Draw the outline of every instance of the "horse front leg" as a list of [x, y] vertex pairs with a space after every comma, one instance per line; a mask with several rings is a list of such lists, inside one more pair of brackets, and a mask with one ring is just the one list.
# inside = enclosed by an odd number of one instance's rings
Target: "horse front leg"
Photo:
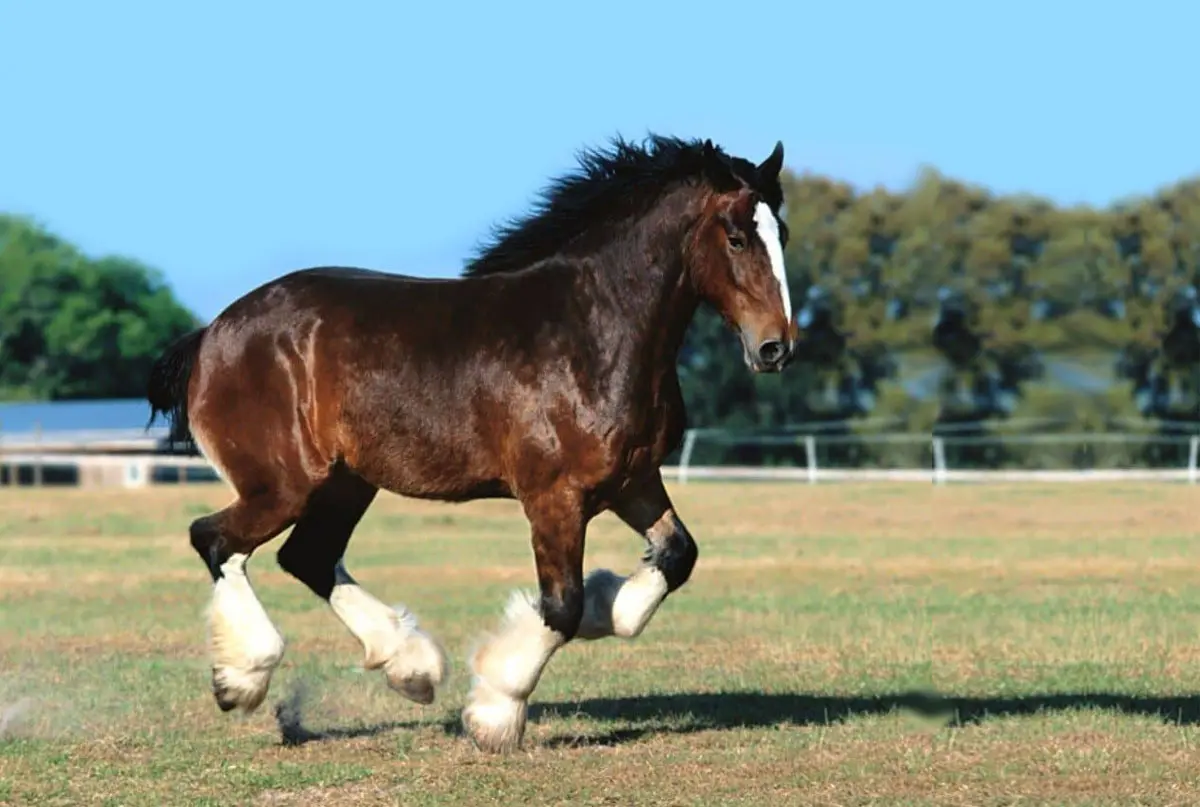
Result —
[[645, 538], [647, 548], [641, 564], [629, 577], [622, 577], [607, 569], [597, 569], [589, 574], [584, 585], [584, 613], [577, 635], [581, 639], [593, 640], [608, 637], [635, 638], [641, 633], [667, 595], [681, 587], [690, 577], [698, 556], [697, 545], [677, 514], [662, 482], [661, 474], [656, 471], [651, 477], [630, 487], [611, 509], [619, 518]]
[[573, 490], [560, 490], [524, 499], [523, 504], [532, 528], [532, 541], [541, 596], [530, 596], [517, 591], [510, 600], [500, 629], [485, 640], [470, 660], [474, 681], [462, 716], [464, 728], [480, 750], [496, 753], [518, 749], [524, 733], [528, 701], [552, 655], [576, 635], [584, 609], [582, 571], [585, 525], [581, 494]]

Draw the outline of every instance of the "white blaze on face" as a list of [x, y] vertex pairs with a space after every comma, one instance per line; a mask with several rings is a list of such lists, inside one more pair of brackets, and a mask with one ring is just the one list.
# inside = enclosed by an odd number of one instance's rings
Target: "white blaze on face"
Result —
[[759, 202], [756, 206], [754, 216], [757, 233], [767, 250], [773, 272], [778, 282], [786, 319], [790, 324], [792, 317], [792, 311], [786, 277], [783, 250], [777, 221], [770, 207], [764, 202]]

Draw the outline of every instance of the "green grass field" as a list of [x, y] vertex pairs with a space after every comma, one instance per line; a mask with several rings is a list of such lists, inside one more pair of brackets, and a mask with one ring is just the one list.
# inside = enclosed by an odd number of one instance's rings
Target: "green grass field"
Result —
[[[226, 489], [209, 485], [130, 492], [0, 490], [0, 805], [318, 804], [772, 804], [1200, 804], [1200, 532], [1195, 489], [1179, 486], [949, 487], [695, 484], [673, 490], [679, 510], [700, 543], [700, 561], [689, 585], [666, 601], [641, 639], [572, 643], [554, 658], [533, 697], [524, 750], [504, 758], [482, 755], [459, 733], [458, 716], [469, 684], [464, 658], [474, 638], [495, 624], [508, 591], [534, 583], [527, 529], [515, 503], [493, 502], [449, 506], [381, 497], [357, 532], [347, 560], [353, 574], [384, 601], [407, 603], [452, 654], [452, 679], [433, 706], [417, 707], [388, 690], [381, 674], [361, 671], [361, 648], [321, 601], [276, 568], [272, 542], [250, 564], [255, 587], [290, 644], [266, 705], [251, 717], [220, 714], [210, 695], [203, 615], [210, 582], [185, 538], [189, 520], [228, 501]], [[640, 539], [606, 515], [591, 527], [587, 565], [630, 571], [640, 555]]]

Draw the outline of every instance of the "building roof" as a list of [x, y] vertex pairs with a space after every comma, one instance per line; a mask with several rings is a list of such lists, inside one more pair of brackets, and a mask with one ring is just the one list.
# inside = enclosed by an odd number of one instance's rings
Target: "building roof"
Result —
[[167, 436], [166, 425], [160, 422], [147, 431], [146, 426], [150, 414], [148, 404], [142, 399], [111, 399], [104, 400], [0, 403], [0, 446], [7, 448], [38, 445], [87, 447], [119, 444], [123, 446], [153, 448]]

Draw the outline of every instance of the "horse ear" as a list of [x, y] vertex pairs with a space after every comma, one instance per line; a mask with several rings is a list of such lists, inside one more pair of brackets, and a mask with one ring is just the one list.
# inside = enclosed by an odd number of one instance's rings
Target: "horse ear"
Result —
[[777, 178], [783, 167], [784, 151], [783, 145], [781, 141], [777, 141], [773, 151], [758, 167], [758, 172], [761, 179], [768, 180], [773, 180]]
[[728, 190], [732, 190], [740, 185], [729, 163], [729, 158], [714, 145], [711, 139], [706, 139], [702, 146], [702, 156], [705, 172], [709, 179], [716, 187]]
[[729, 162], [728, 155], [724, 154], [719, 147], [710, 139], [706, 139], [702, 145], [702, 156], [706, 164], [713, 167], [728, 168]]

